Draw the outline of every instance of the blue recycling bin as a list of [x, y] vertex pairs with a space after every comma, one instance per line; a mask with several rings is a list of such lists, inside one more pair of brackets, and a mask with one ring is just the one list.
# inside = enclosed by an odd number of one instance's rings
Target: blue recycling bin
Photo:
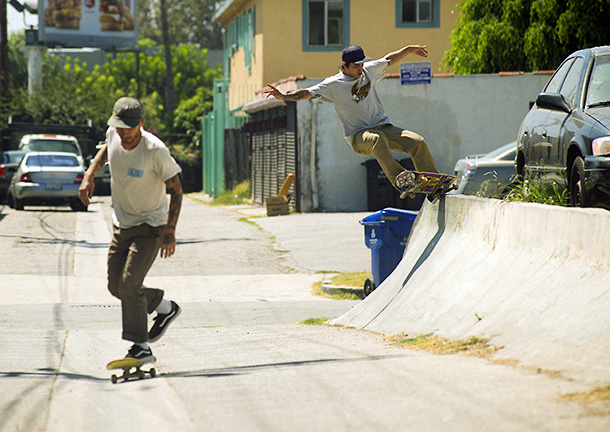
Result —
[[393, 208], [386, 208], [368, 216], [361, 220], [360, 224], [364, 226], [365, 234], [365, 244], [371, 251], [373, 280], [367, 279], [364, 288], [365, 297], [369, 294], [389, 276], [396, 267], [402, 258], [406, 246], [407, 240], [418, 212]]

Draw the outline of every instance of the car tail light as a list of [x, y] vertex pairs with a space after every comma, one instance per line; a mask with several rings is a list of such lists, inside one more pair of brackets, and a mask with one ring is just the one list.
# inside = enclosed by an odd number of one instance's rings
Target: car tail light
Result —
[[0, 177], [5, 177], [5, 171], [4, 166], [0, 165]]
[[84, 175], [80, 173], [76, 176], [74, 183], [75, 184], [81, 184], [84, 178]]
[[466, 169], [464, 173], [464, 178], [466, 179], [470, 179], [474, 177], [476, 170], [476, 164], [469, 164]]
[[20, 182], [25, 183], [33, 183], [33, 181], [29, 173], [23, 173], [20, 178]]
[[604, 137], [600, 137], [593, 140], [592, 145], [592, 150], [594, 155], [603, 155], [610, 154], [610, 137], [606, 136]]

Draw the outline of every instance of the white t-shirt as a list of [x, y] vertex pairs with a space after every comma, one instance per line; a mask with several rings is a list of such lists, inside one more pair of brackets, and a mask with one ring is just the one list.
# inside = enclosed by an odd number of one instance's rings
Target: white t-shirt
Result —
[[142, 129], [142, 136], [138, 145], [133, 150], [125, 150], [115, 127], [109, 127], [106, 133], [107, 141], [107, 150], [111, 179], [111, 190], [113, 209], [113, 221], [116, 226], [123, 229], [129, 228], [146, 223], [154, 227], [166, 225], [168, 216], [168, 201], [165, 182], [180, 172], [180, 168], [171, 155], [166, 145], [158, 138], [152, 134]]
[[362, 76], [358, 78], [352, 78], [340, 72], [307, 89], [312, 96], [326, 102], [332, 103], [343, 127], [346, 140], [351, 143], [352, 136], [357, 132], [366, 128], [390, 123], [389, 117], [385, 114], [383, 106], [375, 88], [375, 84], [384, 78], [388, 63], [385, 57], [374, 61], [365, 62]]

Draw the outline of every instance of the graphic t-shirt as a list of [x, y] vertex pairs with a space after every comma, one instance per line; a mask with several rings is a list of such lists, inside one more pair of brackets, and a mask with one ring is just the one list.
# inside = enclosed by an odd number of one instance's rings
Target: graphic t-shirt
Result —
[[111, 190], [113, 209], [113, 221], [116, 226], [123, 229], [129, 228], [146, 223], [154, 227], [166, 224], [168, 216], [168, 199], [166, 193], [165, 181], [173, 177], [182, 170], [172, 157], [165, 143], [152, 134], [142, 129], [142, 136], [138, 145], [133, 150], [127, 150], [122, 146], [120, 137], [114, 127], [109, 127], [106, 134], [108, 158], [111, 177]]
[[343, 127], [346, 140], [351, 143], [352, 136], [357, 132], [366, 128], [390, 123], [389, 117], [385, 114], [383, 106], [374, 86], [384, 77], [388, 62], [385, 58], [372, 61], [365, 62], [362, 76], [358, 78], [352, 78], [340, 72], [307, 89], [312, 96], [326, 102], [332, 103]]

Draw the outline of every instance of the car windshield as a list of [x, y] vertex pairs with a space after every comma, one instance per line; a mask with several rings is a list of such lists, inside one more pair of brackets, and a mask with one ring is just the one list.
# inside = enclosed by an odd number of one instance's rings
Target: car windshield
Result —
[[63, 167], [75, 167], [79, 166], [78, 160], [74, 157], [67, 155], [32, 155], [28, 157], [24, 165], [31, 166], [40, 166]]
[[71, 153], [78, 154], [78, 150], [75, 143], [72, 141], [66, 140], [36, 139], [31, 141], [27, 144], [27, 148], [31, 151], [37, 151], [60, 152], [67, 152]]
[[587, 93], [587, 107], [610, 104], [610, 55], [597, 56], [592, 70]]

